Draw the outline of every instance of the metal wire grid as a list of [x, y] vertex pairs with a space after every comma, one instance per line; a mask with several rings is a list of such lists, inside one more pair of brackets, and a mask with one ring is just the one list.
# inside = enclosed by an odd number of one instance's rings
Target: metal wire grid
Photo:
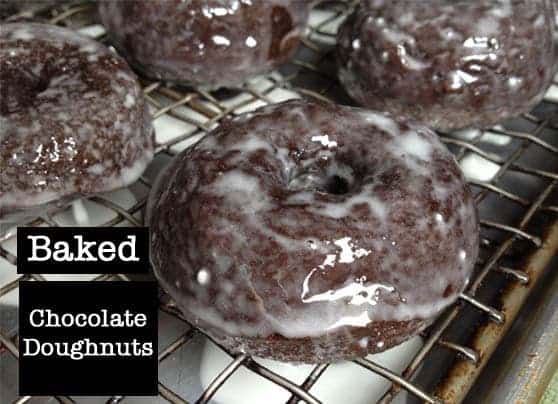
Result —
[[[534, 149], [544, 153], [546, 159], [558, 159], [558, 124], [551, 116], [558, 116], [558, 103], [548, 101], [543, 104], [545, 116], [534, 113], [523, 115], [521, 123], [527, 130], [493, 129], [489, 132], [478, 131], [469, 138], [441, 133], [442, 139], [454, 153], [459, 162], [472, 155], [496, 164], [499, 168], [489, 181], [470, 180], [480, 210], [483, 233], [480, 258], [475, 278], [456, 304], [447, 311], [424, 336], [424, 344], [401, 375], [367, 359], [355, 359], [354, 363], [387, 379], [392, 385], [379, 402], [388, 404], [402, 388], [424, 402], [434, 403], [442, 401], [457, 402], [462, 399], [515, 317], [524, 299], [542, 273], [543, 267], [558, 247], [558, 206], [556, 202], [558, 172], [523, 163], [522, 158]], [[312, 5], [329, 10], [330, 15], [310, 29], [300, 52], [305, 58], [298, 57], [285, 67], [283, 76], [274, 74], [267, 76], [267, 88], [257, 89], [247, 84], [237, 89], [238, 102], [230, 103], [231, 94], [227, 92], [210, 93], [198, 90], [173, 87], [160, 82], [142, 81], [146, 98], [155, 109], [154, 118], [169, 116], [193, 127], [194, 131], [189, 131], [157, 144], [156, 155], [171, 157], [177, 152], [175, 146], [206, 133], [223, 119], [256, 102], [267, 104], [271, 102], [270, 93], [280, 89], [327, 101], [345, 101], [331, 67], [335, 25], [349, 13], [354, 2], [317, 0]], [[229, 353], [231, 360], [199, 397], [195, 403], [207, 403], [240, 367], [245, 367], [292, 393], [288, 404], [300, 401], [316, 404], [321, 402], [308, 391], [327, 369], [327, 364], [316, 365], [303, 383], [299, 385], [261, 365], [248, 356]], [[50, 7], [40, 6], [35, 13], [25, 14], [27, 18], [77, 29], [92, 24], [93, 5], [85, 3]], [[130, 208], [123, 207], [99, 195], [87, 199], [113, 211], [116, 216], [101, 226], [114, 226], [124, 222], [141, 227], [141, 212], [145, 205], [151, 182], [145, 175], [133, 186], [135, 193], [142, 195]], [[419, 367], [432, 368], [431, 353], [435, 347], [454, 353], [452, 369], [437, 376], [439, 386], [420, 386], [414, 380]], [[485, 304], [478, 298], [485, 281], [494, 274], [504, 278], [508, 289], [521, 295], [514, 301], [495, 302], [501, 307]], [[444, 336], [452, 326], [473, 328], [479, 336], [491, 326], [494, 339], [489, 343], [473, 347], [451, 341]], [[494, 199], [510, 202], [518, 212], [513, 220], [506, 221], [483, 215], [483, 204], [494, 205]], [[158, 359], [161, 364], [181, 348], [187, 346], [200, 331], [189, 328], [159, 352]], [[509, 182], [503, 180], [511, 173], [529, 177], [539, 184], [535, 193], [527, 196], [507, 186]], [[0, 356], [11, 355], [18, 359], [18, 335], [10, 335], [0, 329]], [[485, 146], [484, 139], [495, 134], [510, 138], [514, 146], [506, 151]], [[0, 298], [17, 289], [21, 280], [46, 281], [41, 275], [23, 275], [0, 287]], [[54, 210], [24, 224], [32, 226], [60, 226], [54, 216], [67, 207]], [[488, 321], [480, 325], [465, 324], [461, 314], [468, 306], [482, 313]], [[188, 403], [184, 398], [159, 380], [159, 396], [172, 403]], [[14, 234], [0, 232], [0, 257], [15, 265], [17, 258], [1, 245]], [[168, 298], [163, 298], [159, 309], [181, 321], [186, 321]], [[125, 275], [100, 275], [94, 281], [129, 280]], [[471, 371], [464, 377], [451, 376], [459, 366], [469, 366]], [[71, 397], [55, 397], [60, 403], [74, 403]], [[307, 85], [306, 76], [311, 76], [320, 85]], [[19, 397], [14, 403], [26, 403], [32, 397]], [[107, 402], [118, 403], [126, 397], [112, 397]], [[544, 232], [539, 224], [542, 219], [547, 225]], [[519, 251], [519, 259], [508, 259]], [[195, 114], [184, 114], [184, 107]], [[547, 139], [549, 130], [554, 141]], [[458, 386], [462, 392], [454, 392]]]

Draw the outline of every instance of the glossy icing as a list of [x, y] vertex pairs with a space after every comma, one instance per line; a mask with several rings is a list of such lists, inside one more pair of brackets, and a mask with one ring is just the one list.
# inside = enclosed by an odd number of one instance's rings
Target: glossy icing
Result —
[[[152, 194], [149, 209], [152, 238], [152, 257], [155, 273], [189, 319], [233, 349], [263, 354], [248, 340], [269, 338], [277, 335], [287, 339], [332, 339], [315, 345], [313, 361], [325, 361], [352, 355], [335, 343], [335, 334], [365, 333], [367, 343], [349, 340], [362, 353], [386, 349], [416, 332], [422, 325], [405, 323], [418, 320], [423, 325], [458, 297], [470, 277], [478, 250], [478, 222], [471, 195], [453, 158], [431, 130], [401, 119], [362, 110], [313, 104], [303, 101], [291, 101], [258, 110], [227, 122], [175, 159]], [[364, 332], [387, 322], [401, 322], [402, 330], [387, 337]], [[266, 351], [262, 353], [293, 361], [296, 348], [291, 355]]]
[[299, 0], [193, 0], [186, 2], [178, 0], [154, 0], [142, 2], [126, 1], [99, 1], [99, 15], [111, 38], [120, 50], [129, 60], [146, 74], [154, 78], [183, 83], [216, 87], [238, 84], [248, 77], [268, 72], [291, 57], [297, 46], [304, 29], [308, 15], [307, 1]]
[[123, 59], [101, 44], [62, 28], [39, 24], [12, 23], [0, 27], [0, 179], [0, 213], [34, 207], [59, 199], [102, 192], [129, 185], [139, 177], [153, 157], [153, 132], [141, 89], [134, 75]]
[[447, 130], [473, 126], [487, 126], [529, 110], [541, 100], [552, 79], [554, 52], [552, 39], [553, 17], [549, 0], [506, 0], [456, 1], [450, 0], [404, 1], [366, 0], [338, 31], [338, 50], [339, 77], [349, 94], [359, 103], [372, 108], [410, 116], [435, 128]]

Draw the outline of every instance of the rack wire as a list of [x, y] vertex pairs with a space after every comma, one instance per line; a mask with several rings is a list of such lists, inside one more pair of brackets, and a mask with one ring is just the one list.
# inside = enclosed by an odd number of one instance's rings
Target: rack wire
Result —
[[[462, 401], [510, 326], [529, 293], [544, 273], [547, 264], [558, 248], [558, 100], [550, 97], [533, 111], [505, 125], [490, 129], [439, 135], [463, 167], [475, 160], [483, 164], [483, 171], [492, 171], [490, 178], [469, 178], [481, 216], [482, 239], [481, 252], [473, 280], [456, 304], [446, 311], [423, 335], [424, 344], [401, 375], [368, 359], [355, 359], [354, 364], [383, 377], [392, 383], [379, 402], [388, 404], [403, 389], [421, 401], [457, 403]], [[332, 59], [336, 26], [350, 11], [355, 1], [313, 1], [313, 7], [322, 13], [318, 22], [311, 26], [295, 59], [281, 69], [260, 80], [258, 85], [247, 83], [231, 91], [208, 92], [195, 89], [188, 89], [142, 79], [145, 97], [152, 106], [154, 122], [166, 116], [180, 122], [187, 129], [157, 142], [156, 159], [165, 161], [209, 131], [222, 120], [257, 104], [268, 104], [278, 97], [289, 97], [295, 94], [332, 102], [349, 103], [336, 79]], [[230, 361], [200, 395], [195, 403], [208, 403], [239, 368], [245, 367], [289, 392], [288, 404], [303, 402], [315, 404], [321, 402], [309, 391], [328, 368], [327, 364], [316, 365], [303, 383], [298, 384], [282, 376], [247, 356], [230, 353]], [[12, 17], [61, 25], [75, 30], [94, 25], [94, 5], [84, 2], [40, 6], [31, 11]], [[124, 207], [100, 194], [87, 200], [111, 211], [114, 216], [100, 226], [115, 226], [124, 223], [142, 226], [141, 214], [153, 179], [146, 175], [131, 187], [138, 200]], [[161, 366], [180, 349], [188, 349], [197, 337], [207, 338], [192, 326], [186, 325], [181, 333], [160, 350], [158, 359]], [[17, 331], [0, 330], [0, 358], [9, 355], [17, 360], [19, 353]], [[62, 207], [28, 221], [25, 226], [61, 226], [56, 216], [72, 208]], [[38, 275], [22, 275], [0, 286], [0, 298], [17, 291], [19, 282], [27, 280], [46, 281], [45, 277]], [[0, 228], [0, 259], [15, 265], [18, 259], [4, 246], [15, 234]], [[188, 403], [186, 399], [160, 379], [159, 398], [172, 403]], [[180, 322], [186, 322], [167, 295], [162, 295], [160, 310]], [[129, 280], [124, 275], [99, 275], [94, 281]], [[60, 403], [72, 403], [80, 400], [70, 397], [54, 397]], [[17, 397], [13, 403], [27, 403], [33, 397]], [[126, 397], [108, 398], [109, 403], [120, 403]], [[107, 41], [101, 33], [97, 39]]]

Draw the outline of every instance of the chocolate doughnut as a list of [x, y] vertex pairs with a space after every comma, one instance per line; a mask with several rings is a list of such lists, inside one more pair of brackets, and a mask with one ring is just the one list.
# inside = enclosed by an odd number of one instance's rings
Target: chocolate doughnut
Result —
[[346, 107], [322, 105], [297, 100], [271, 106], [229, 120], [172, 161], [150, 196], [148, 222], [151, 227], [151, 256], [155, 274], [189, 321], [232, 350], [280, 360], [302, 362], [329, 362], [382, 351], [415, 335], [458, 296], [468, 282], [478, 251], [478, 219], [471, 194], [453, 157], [431, 130], [402, 118]]
[[476, 1], [452, 0], [401, 1], [365, 0], [344, 23], [338, 34], [338, 55], [339, 77], [348, 93], [360, 104], [371, 108], [411, 117], [437, 129], [448, 130], [474, 126], [488, 126], [528, 111], [541, 100], [552, 79], [554, 54], [552, 15], [549, 0], [480, 0]]
[[134, 74], [123, 59], [103, 45], [64, 28], [41, 24], [11, 23], [0, 27], [0, 214], [14, 210], [36, 207], [56, 200], [89, 195], [125, 186], [136, 181], [153, 157], [153, 130], [141, 88]]
[[155, 0], [142, 2], [124, 1], [100, 1], [98, 9], [101, 20], [112, 40], [129, 61], [150, 77], [184, 84], [217, 87], [237, 84], [249, 77], [267, 72], [288, 60], [298, 46], [308, 15], [308, 7], [304, 0], [241, 1], [235, 0], [192, 0], [184, 3], [179, 0]]

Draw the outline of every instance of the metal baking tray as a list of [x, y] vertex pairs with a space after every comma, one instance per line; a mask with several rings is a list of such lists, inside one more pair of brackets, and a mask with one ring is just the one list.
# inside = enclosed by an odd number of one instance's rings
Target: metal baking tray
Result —
[[[346, 104], [352, 103], [336, 80], [333, 53], [336, 29], [356, 1], [312, 1], [313, 11], [306, 37], [294, 60], [269, 75], [256, 78], [234, 89], [209, 92], [141, 79], [145, 95], [150, 104], [157, 133], [156, 159], [141, 179], [129, 188], [95, 196], [57, 207], [19, 223], [0, 223], [0, 402], [150, 403], [155, 402], [232, 404], [302, 402], [312, 403], [433, 402], [459, 403], [490, 399], [494, 402], [536, 402], [558, 363], [557, 341], [558, 274], [550, 268], [558, 247], [558, 75], [543, 102], [530, 113], [487, 130], [466, 130], [440, 136], [458, 160], [474, 192], [480, 213], [482, 232], [481, 252], [473, 280], [458, 302], [451, 307], [422, 335], [389, 351], [350, 362], [327, 365], [292, 365], [228, 353], [184, 321], [171, 300], [161, 291], [159, 350], [159, 397], [17, 397], [18, 337], [17, 312], [18, 283], [22, 280], [46, 281], [64, 279], [96, 280], [129, 279], [124, 276], [96, 276], [16, 275], [15, 225], [52, 226], [82, 225], [103, 226], [142, 225], [142, 213], [153, 178], [175, 154], [197, 141], [224, 118], [268, 104], [295, 97], [306, 97]], [[32, 9], [8, 18], [12, 20], [29, 20], [61, 25], [106, 42], [103, 29], [95, 22], [94, 5], [87, 2], [36, 3]]]

